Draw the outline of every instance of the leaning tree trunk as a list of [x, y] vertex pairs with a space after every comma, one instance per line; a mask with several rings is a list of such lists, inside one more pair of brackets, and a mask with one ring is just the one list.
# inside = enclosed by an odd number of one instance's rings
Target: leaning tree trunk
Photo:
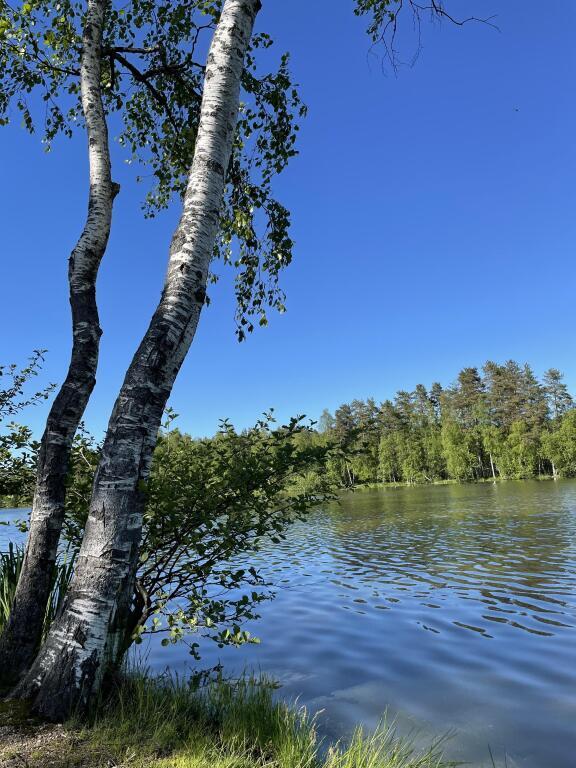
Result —
[[65, 484], [72, 442], [94, 386], [101, 332], [97, 308], [95, 286], [99, 266], [107, 246], [111, 224], [113, 201], [119, 187], [112, 182], [106, 120], [101, 95], [101, 44], [107, 0], [89, 0], [83, 35], [81, 66], [81, 88], [82, 106], [87, 128], [90, 175], [88, 211], [85, 227], [69, 259], [69, 281], [73, 336], [73, 348], [67, 376], [50, 410], [38, 457], [37, 478], [29, 534], [23, 566], [9, 620], [0, 642], [0, 674], [4, 683], [17, 680], [29, 667], [39, 646], [64, 514]]
[[194, 336], [205, 299], [208, 270], [218, 232], [227, 169], [231, 154], [239, 107], [240, 80], [256, 14], [261, 0], [225, 0], [208, 56], [197, 140], [181, 218], [172, 240], [168, 269], [162, 296], [149, 327], [131, 363], [112, 412], [95, 481], [87, 524], [76, 570], [63, 609], [28, 675], [12, 695], [33, 700], [33, 711], [53, 721], [65, 718], [73, 707], [83, 711], [100, 683], [109, 660], [115, 656], [124, 626], [127, 595], [131, 595], [141, 539], [145, 485], [162, 416], [171, 389]]
[[492, 476], [493, 480], [496, 480], [496, 472], [492, 454], [491, 451], [489, 455], [491, 468]]

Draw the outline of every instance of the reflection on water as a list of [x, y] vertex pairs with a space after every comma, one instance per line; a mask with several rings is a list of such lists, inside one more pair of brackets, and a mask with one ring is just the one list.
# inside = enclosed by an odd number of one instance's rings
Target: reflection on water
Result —
[[[231, 672], [247, 666], [268, 671], [283, 682], [285, 692], [315, 710], [323, 708], [322, 725], [329, 736], [340, 735], [359, 722], [374, 726], [386, 708], [403, 729], [417, 728], [423, 737], [456, 729], [448, 750], [456, 758], [489, 765], [488, 745], [501, 760], [506, 754], [522, 768], [573, 768], [576, 764], [576, 482], [525, 482], [496, 484], [403, 488], [347, 494], [339, 505], [317, 512], [310, 521], [293, 528], [288, 541], [259, 554], [256, 564], [282, 586], [277, 599], [263, 607], [261, 621], [249, 628], [263, 639], [262, 645], [235, 650], [207, 646], [203, 656], [207, 666], [221, 660]], [[184, 648], [164, 649], [151, 645], [150, 661], [156, 669], [166, 666], [183, 671], [191, 665]]]

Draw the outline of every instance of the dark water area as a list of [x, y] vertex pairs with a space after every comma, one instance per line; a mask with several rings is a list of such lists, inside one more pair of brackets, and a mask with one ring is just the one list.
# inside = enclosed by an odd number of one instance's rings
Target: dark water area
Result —
[[[240, 673], [245, 668], [266, 672], [280, 681], [282, 694], [318, 712], [323, 733], [332, 738], [347, 734], [358, 723], [374, 728], [386, 710], [403, 731], [416, 730], [423, 741], [448, 731], [455, 733], [447, 745], [448, 756], [477, 765], [490, 765], [489, 746], [497, 760], [526, 768], [575, 768], [576, 759], [576, 481], [543, 482], [527, 481], [492, 484], [418, 487], [359, 492], [343, 496], [341, 503], [318, 511], [308, 521], [293, 528], [286, 542], [268, 548], [250, 561], [280, 586], [276, 600], [263, 605], [261, 620], [246, 627], [263, 639], [261, 645], [222, 650], [211, 644], [202, 645], [204, 667], [222, 662], [228, 674]], [[194, 666], [185, 646], [159, 647], [154, 641], [148, 645], [147, 662], [157, 671], [169, 668], [184, 676]], [[10, 530], [0, 525], [0, 545], [7, 540]], [[11, 516], [0, 511], [0, 521]]]

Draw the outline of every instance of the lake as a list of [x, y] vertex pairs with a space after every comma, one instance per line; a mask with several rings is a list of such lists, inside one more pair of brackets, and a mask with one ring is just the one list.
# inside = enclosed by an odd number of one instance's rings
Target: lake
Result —
[[[431, 736], [454, 731], [446, 749], [450, 757], [490, 766], [488, 746], [496, 758], [524, 768], [575, 768], [576, 744], [576, 481], [522, 481], [493, 484], [413, 487], [347, 493], [340, 503], [314, 513], [306, 523], [294, 526], [287, 541], [263, 551], [250, 562], [264, 570], [280, 587], [277, 599], [262, 606], [262, 619], [247, 628], [262, 638], [262, 645], [220, 650], [215, 646], [202, 647], [205, 667], [221, 661], [230, 674], [249, 668], [268, 672], [282, 683], [281, 693], [321, 713], [321, 730], [331, 738], [348, 733], [359, 722], [373, 728], [386, 710], [404, 732], [415, 729], [424, 743]], [[184, 675], [192, 665], [184, 647], [161, 648], [150, 642], [146, 660], [156, 671], [169, 667]], [[8, 537], [8, 529], [0, 525], [0, 542]]]

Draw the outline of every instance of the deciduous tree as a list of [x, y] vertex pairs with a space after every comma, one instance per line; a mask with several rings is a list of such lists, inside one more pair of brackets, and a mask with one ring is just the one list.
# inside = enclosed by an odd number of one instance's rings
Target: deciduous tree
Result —
[[193, 338], [205, 299], [210, 264], [220, 225], [220, 214], [238, 117], [241, 80], [256, 15], [260, 7], [259, 0], [225, 0], [207, 58], [203, 95], [193, 160], [179, 224], [172, 240], [168, 270], [161, 301], [129, 368], [111, 416], [97, 473], [77, 568], [62, 611], [32, 667], [14, 695], [33, 699], [36, 711], [50, 719], [63, 719], [74, 707], [86, 707], [105, 670], [107, 660], [116, 658], [130, 607], [133, 584], [138, 563], [146, 484], [161, 418], [172, 386]]
[[[22, 112], [26, 126], [33, 132], [36, 121], [25, 94], [38, 90], [47, 105], [43, 137], [48, 149], [59, 132], [71, 136], [74, 125], [85, 123], [90, 161], [90, 193], [86, 226], [69, 262], [74, 344], [69, 372], [50, 412], [38, 460], [37, 487], [25, 561], [10, 621], [1, 639], [0, 668], [16, 678], [31, 664], [38, 642], [63, 520], [65, 482], [72, 441], [94, 385], [100, 334], [95, 289], [97, 273], [109, 236], [113, 199], [118, 187], [112, 183], [107, 131], [108, 116], [117, 111], [122, 122], [119, 143], [133, 159], [152, 168], [154, 181], [143, 206], [149, 216], [184, 192], [197, 138], [204, 66], [195, 60], [201, 34], [214, 29], [220, 4], [195, 0], [186, 12], [181, 4], [132, 0], [120, 10], [106, 0], [64, 0], [58, 5], [41, 0], [15, 9], [4, 3], [0, 36], [0, 57], [5, 65], [0, 110], [7, 116], [12, 103]], [[295, 153], [296, 119], [306, 113], [288, 72], [288, 56], [282, 56], [278, 70], [262, 75], [257, 71], [254, 52], [273, 44], [268, 35], [260, 33], [250, 40], [240, 81], [245, 96], [236, 125], [231, 156], [226, 166], [226, 188], [213, 252], [236, 268], [237, 334], [241, 340], [258, 322], [265, 325], [267, 308], [284, 309], [284, 297], [277, 275], [292, 259], [288, 212], [272, 194], [271, 181]], [[237, 244], [237, 259], [232, 259], [231, 242]]]
[[[107, 128], [102, 95], [102, 43], [106, 4], [103, 0], [89, 0], [82, 28], [79, 85], [81, 96], [81, 110], [86, 126], [90, 171], [88, 209], [83, 231], [69, 259], [69, 291], [72, 320], [73, 345], [68, 372], [49, 413], [39, 452], [30, 532], [10, 618], [0, 640], [0, 675], [16, 680], [30, 665], [39, 642], [52, 584], [52, 577], [64, 514], [65, 482], [72, 442], [95, 383], [101, 332], [96, 301], [96, 279], [110, 234], [113, 202], [119, 187], [112, 182]], [[47, 102], [67, 76], [58, 48], [52, 59], [43, 53], [30, 14], [32, 6], [25, 3], [18, 13], [4, 4], [1, 18], [0, 55], [6, 65], [4, 78], [11, 86], [0, 100], [0, 106], [6, 112], [11, 97], [15, 99], [30, 130], [33, 124], [24, 94], [35, 86], [42, 86]], [[52, 137], [61, 126], [59, 112], [52, 107], [47, 118], [46, 134]], [[68, 19], [61, 17], [53, 23], [57, 29], [66, 28], [58, 37], [68, 51]], [[49, 39], [56, 46], [57, 37], [53, 34]]]

